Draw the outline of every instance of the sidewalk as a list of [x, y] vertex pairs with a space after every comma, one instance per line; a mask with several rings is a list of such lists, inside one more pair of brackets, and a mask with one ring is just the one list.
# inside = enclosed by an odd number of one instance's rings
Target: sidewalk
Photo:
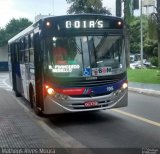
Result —
[[2, 89], [0, 89], [0, 148], [51, 148], [62, 148], [62, 145], [56, 141], [54, 137], [53, 137], [46, 131], [42, 127], [41, 128], [39, 122], [38, 124], [39, 119], [34, 118], [28, 113], [24, 109], [16, 100], [13, 94]]
[[133, 82], [129, 82], [128, 85], [129, 85], [129, 89], [130, 91], [134, 91], [137, 92], [151, 95], [160, 96], [160, 84], [149, 84], [143, 83]]

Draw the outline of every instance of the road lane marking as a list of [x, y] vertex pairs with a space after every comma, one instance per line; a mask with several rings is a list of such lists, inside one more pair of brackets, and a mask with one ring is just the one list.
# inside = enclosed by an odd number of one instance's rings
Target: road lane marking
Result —
[[135, 119], [138, 119], [139, 120], [147, 123], [155, 126], [160, 127], [160, 123], [158, 122], [153, 121], [139, 116], [126, 112], [118, 109], [111, 109], [111, 110], [119, 113], [125, 115], [129, 117], [131, 117]]
[[11, 85], [7, 83], [7, 81], [9, 78], [9, 76], [4, 76], [6, 77], [2, 76], [4, 77], [0, 76], [0, 88], [1, 88], [8, 91], [12, 91], [12, 86]]
[[2, 80], [2, 81], [7, 87], [12, 88], [12, 86], [11, 85], [7, 83], [7, 81], [9, 78], [5, 79]]

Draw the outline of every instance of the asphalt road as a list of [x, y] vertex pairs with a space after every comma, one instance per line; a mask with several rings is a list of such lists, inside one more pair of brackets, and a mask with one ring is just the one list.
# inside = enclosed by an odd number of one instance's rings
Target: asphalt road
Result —
[[57, 133], [59, 130], [65, 132], [69, 136], [70, 136], [87, 147], [92, 148], [133, 148], [156, 147], [160, 147], [160, 97], [156, 97], [150, 96], [129, 92], [129, 103], [128, 107], [120, 109], [107, 110], [90, 113], [67, 114], [56, 116], [51, 116], [47, 122], [52, 129], [56, 127]]
[[[63, 141], [64, 145], [68, 145], [65, 147], [71, 147], [75, 148], [79, 147], [88, 148], [146, 148], [156, 148], [154, 150], [160, 147], [160, 97], [154, 96], [150, 96], [137, 93], [129, 92], [129, 102], [128, 107], [123, 108], [86, 113], [66, 114], [55, 116], [56, 115], [47, 116], [47, 118], [38, 118], [38, 122], [42, 124], [41, 125], [47, 131], [58, 140], [59, 143]], [[21, 98], [17, 98], [20, 105], [20, 103], [29, 111], [26, 111], [30, 114], [32, 113], [33, 118], [37, 118], [33, 113], [31, 109], [29, 104]], [[158, 153], [154, 152], [156, 154], [160, 154], [160, 148]], [[3, 78], [4, 82], [6, 80]]]

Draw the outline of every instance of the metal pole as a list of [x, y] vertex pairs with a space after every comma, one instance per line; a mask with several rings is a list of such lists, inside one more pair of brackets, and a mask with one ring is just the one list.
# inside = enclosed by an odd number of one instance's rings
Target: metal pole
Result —
[[52, 4], [53, 2], [52, 7], [53, 11], [52, 9], [53, 13], [54, 16], [54, 0], [52, 0]]
[[141, 57], [141, 68], [143, 68], [143, 32], [142, 19], [142, 0], [141, 0], [141, 4], [140, 13], [140, 21], [141, 27], [140, 25], [141, 29], [140, 27], [141, 35], [141, 53], [140, 51]]

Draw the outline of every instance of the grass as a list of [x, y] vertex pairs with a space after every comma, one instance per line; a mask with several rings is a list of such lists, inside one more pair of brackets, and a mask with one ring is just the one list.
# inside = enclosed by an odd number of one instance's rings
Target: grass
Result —
[[156, 69], [128, 69], [127, 74], [128, 72], [128, 81], [133, 82], [149, 83], [154, 84], [160, 84], [160, 70]]

